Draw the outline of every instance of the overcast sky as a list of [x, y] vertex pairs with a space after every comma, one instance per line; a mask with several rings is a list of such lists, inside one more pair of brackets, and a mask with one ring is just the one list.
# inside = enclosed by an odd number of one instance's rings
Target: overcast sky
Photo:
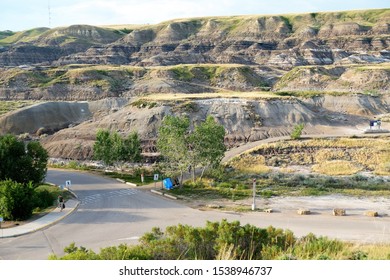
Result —
[[223, 0], [219, 1], [215, 0], [0, 0], [0, 30], [20, 31], [37, 27], [49, 27], [68, 26], [74, 24], [107, 25], [112, 24], [132, 24], [157, 23], [167, 20], [179, 18], [211, 16], [279, 14], [309, 12], [330, 11], [353, 10], [379, 8], [390, 8], [390, 0]]

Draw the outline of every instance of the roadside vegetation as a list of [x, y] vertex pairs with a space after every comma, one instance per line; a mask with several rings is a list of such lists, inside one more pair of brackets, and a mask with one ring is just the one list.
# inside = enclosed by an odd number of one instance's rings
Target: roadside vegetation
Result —
[[77, 247], [74, 242], [64, 249], [65, 255], [61, 257], [53, 255], [48, 259], [56, 260], [60, 259], [65, 260], [365, 260], [369, 259], [376, 260], [390, 260], [390, 245], [358, 245], [316, 236], [311, 234], [298, 238], [290, 231], [272, 227], [260, 228], [247, 224], [242, 226], [238, 221], [232, 222], [224, 220], [220, 222], [209, 222], [203, 227], [196, 227], [180, 224], [176, 226], [167, 227], [164, 232], [159, 228], [155, 228], [141, 237], [138, 245], [132, 245], [122, 244], [117, 246], [102, 248], [98, 253], [84, 247]]
[[47, 161], [48, 157], [47, 153], [38, 142], [30, 142], [26, 144], [22, 141], [17, 140], [17, 138], [11, 135], [0, 136], [0, 215], [6, 220], [25, 220], [31, 217], [34, 211], [52, 206], [59, 192], [53, 190], [50, 186], [41, 185], [46, 175]]

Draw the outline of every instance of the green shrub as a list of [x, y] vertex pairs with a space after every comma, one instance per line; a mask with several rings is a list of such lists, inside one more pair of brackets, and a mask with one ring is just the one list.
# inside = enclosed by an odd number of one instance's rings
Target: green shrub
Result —
[[368, 258], [368, 254], [366, 252], [360, 251], [355, 251], [353, 252], [352, 252], [349, 258], [349, 260], [366, 260]]
[[27, 184], [23, 184], [11, 181], [10, 179], [5, 181], [0, 181], [0, 214], [7, 220], [23, 220], [27, 219], [31, 217], [34, 206], [34, 189], [31, 183]]
[[290, 136], [292, 138], [290, 139], [297, 140], [301, 138], [301, 136], [302, 132], [305, 126], [304, 124], [299, 124], [295, 126], [294, 127], [294, 128]]

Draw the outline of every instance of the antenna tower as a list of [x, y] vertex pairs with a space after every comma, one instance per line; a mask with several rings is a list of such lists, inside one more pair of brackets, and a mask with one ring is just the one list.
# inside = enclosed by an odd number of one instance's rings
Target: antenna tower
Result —
[[48, 0], [48, 16], [49, 24], [49, 28], [51, 28], [51, 9], [50, 0]]

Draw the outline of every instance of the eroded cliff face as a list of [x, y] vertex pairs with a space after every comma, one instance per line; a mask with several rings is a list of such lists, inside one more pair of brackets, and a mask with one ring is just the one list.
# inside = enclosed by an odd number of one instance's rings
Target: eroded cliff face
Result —
[[197, 100], [158, 101], [148, 105], [116, 98], [87, 102], [49, 102], [25, 108], [13, 113], [0, 117], [1, 132], [12, 129], [16, 134], [28, 132], [39, 135], [47, 133], [51, 134], [41, 140], [51, 157], [78, 159], [91, 159], [93, 154], [93, 145], [98, 129], [108, 129], [126, 135], [133, 131], [137, 131], [141, 138], [144, 152], [156, 152], [155, 143], [158, 129], [165, 115], [188, 116], [193, 124], [205, 120], [208, 115], [213, 116], [216, 121], [225, 127], [226, 132], [225, 143], [229, 148], [248, 142], [273, 137], [290, 135], [293, 128], [298, 122], [306, 124], [304, 134], [331, 134], [337, 130], [346, 132], [350, 130], [358, 131], [368, 127], [368, 120], [376, 116], [390, 111], [390, 98], [386, 96], [378, 97], [372, 97], [365, 95], [351, 95], [347, 96], [324, 96], [309, 98], [295, 98], [291, 97], [279, 98], [250, 99], [240, 98], [212, 98]]
[[[390, 9], [362, 11], [273, 16], [249, 16], [202, 18], [164, 22], [160, 24], [143, 26], [131, 30], [129, 34], [111, 29], [79, 25], [49, 30], [27, 40], [14, 40], [14, 44], [7, 46], [0, 51], [0, 65], [16, 66], [21, 64], [52, 63], [63, 65], [72, 63], [95, 64], [120, 64], [146, 66], [206, 63], [235, 63], [253, 65], [271, 65], [289, 69], [294, 66], [303, 65], [327, 65], [337, 63], [345, 64], [353, 62], [384, 62], [390, 59], [388, 48], [390, 41]], [[18, 49], [19, 44], [39, 47], [49, 52], [46, 56], [39, 56], [40, 50], [32, 48]], [[49, 53], [52, 48], [58, 50], [54, 55]]]

